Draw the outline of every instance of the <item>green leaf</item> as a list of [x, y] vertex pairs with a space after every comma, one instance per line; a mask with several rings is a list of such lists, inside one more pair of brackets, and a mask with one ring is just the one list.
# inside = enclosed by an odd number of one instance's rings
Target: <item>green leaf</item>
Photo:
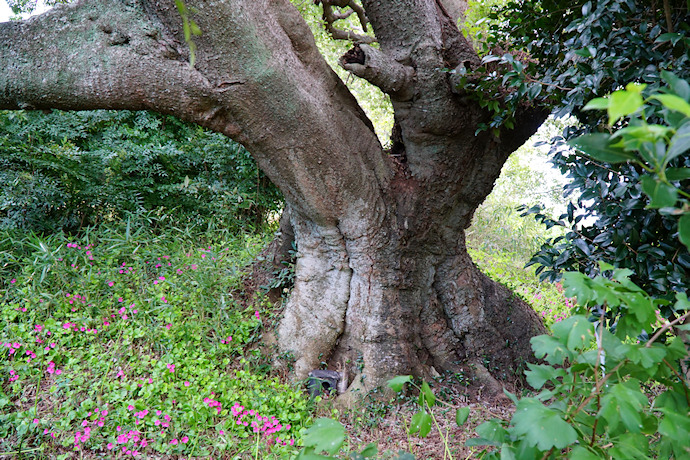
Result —
[[625, 162], [631, 160], [636, 160], [636, 156], [624, 150], [612, 141], [610, 135], [603, 133], [594, 133], [578, 137], [567, 142], [567, 144], [578, 149], [593, 159], [613, 164]]
[[690, 214], [684, 214], [679, 220], [678, 224], [679, 240], [690, 250]]
[[589, 345], [594, 336], [594, 326], [585, 316], [579, 315], [575, 315], [554, 324], [552, 328], [554, 336], [567, 346], [568, 350], [573, 351], [579, 350]]
[[387, 382], [387, 386], [394, 390], [394, 391], [399, 392], [403, 390], [404, 384], [408, 383], [412, 381], [412, 375], [407, 375], [405, 376], [397, 376]]
[[423, 407], [424, 400], [426, 400], [427, 405], [430, 407], [434, 405], [436, 401], [436, 398], [430, 387], [427, 382], [423, 382], [422, 385], [419, 398], [419, 404]]
[[686, 100], [690, 100], [690, 83], [683, 79], [670, 72], [666, 71], [662, 71], [661, 74], [664, 80], [668, 82], [673, 92], [677, 95]]
[[690, 417], [684, 414], [680, 414], [667, 409], [663, 409], [664, 416], [659, 425], [659, 433], [674, 440], [687, 442], [688, 437], [688, 433], [690, 433]]
[[650, 208], [657, 208], [672, 207], [675, 205], [678, 198], [678, 190], [672, 186], [664, 183], [649, 174], [641, 178], [642, 190], [649, 196], [651, 200], [648, 206]]
[[416, 413], [412, 416], [409, 431], [410, 434], [415, 434], [413, 433], [419, 432], [420, 436], [424, 438], [428, 435], [431, 429], [432, 419], [430, 415], [425, 411], [421, 411]]
[[338, 422], [329, 418], [319, 418], [306, 432], [303, 440], [304, 446], [313, 447], [318, 452], [325, 451], [333, 455], [340, 449], [345, 439], [345, 428]]
[[297, 456], [295, 460], [319, 460], [328, 459], [332, 460], [332, 457], [325, 456], [318, 454], [314, 453], [312, 446], [301, 450]]
[[[508, 433], [495, 418], [479, 425], [475, 430], [480, 437], [482, 443], [473, 445], [494, 445], [499, 446], [508, 440]], [[469, 444], [472, 440], [468, 440]]]
[[542, 451], [546, 451], [552, 448], [563, 449], [577, 440], [577, 433], [561, 416], [558, 412], [545, 406], [537, 400], [529, 398], [524, 398], [519, 403], [511, 422], [513, 426], [510, 430], [512, 435], [524, 438], [529, 444], [535, 446]]
[[376, 445], [377, 444], [371, 443], [366, 446], [364, 450], [361, 451], [360, 455], [365, 458], [375, 457], [378, 453], [378, 449]]
[[530, 342], [537, 358], [543, 358], [550, 364], [563, 364], [565, 360], [571, 358], [572, 354], [568, 350], [565, 345], [555, 338], [548, 335], [541, 335], [532, 338]]
[[617, 91], [611, 94], [608, 109], [609, 121], [609, 125], [612, 125], [622, 117], [635, 113], [639, 108], [643, 106], [644, 102], [643, 98], [638, 90], [641, 85], [629, 84], [626, 88], [626, 90]]
[[568, 458], [571, 460], [600, 460], [601, 457], [592, 452], [586, 448], [581, 446], [577, 446], [572, 449]]
[[456, 410], [456, 423], [458, 427], [462, 426], [467, 420], [469, 416], [470, 412], [470, 408], [466, 406], [467, 407], [460, 408]]
[[504, 444], [501, 448], [500, 455], [500, 460], [516, 460], [515, 450], [516, 449], [508, 444]]
[[532, 387], [538, 390], [548, 381], [555, 381], [556, 378], [565, 376], [565, 372], [562, 368], [557, 369], [548, 365], [537, 365], [530, 363], [528, 363], [529, 370], [525, 371], [526, 380]]
[[665, 159], [666, 163], [690, 150], [690, 120], [680, 127], [670, 141], [668, 150]]
[[669, 94], [660, 94], [651, 96], [650, 99], [659, 100], [664, 106], [668, 108], [682, 113], [686, 116], [690, 117], [690, 104], [680, 97], [675, 95]]
[[642, 425], [641, 414], [643, 407], [647, 405], [648, 401], [647, 397], [641, 392], [639, 382], [635, 378], [628, 381], [616, 384], [610, 387], [601, 400], [601, 408], [599, 415], [608, 421], [611, 431], [615, 431], [621, 420], [627, 431], [635, 433], [640, 432]]
[[666, 178], [670, 181], [678, 181], [688, 179], [690, 178], [690, 168], [667, 168], [665, 171]]
[[606, 98], [596, 98], [589, 101], [582, 109], [583, 111], [590, 110], [604, 110], [608, 109], [610, 99]]

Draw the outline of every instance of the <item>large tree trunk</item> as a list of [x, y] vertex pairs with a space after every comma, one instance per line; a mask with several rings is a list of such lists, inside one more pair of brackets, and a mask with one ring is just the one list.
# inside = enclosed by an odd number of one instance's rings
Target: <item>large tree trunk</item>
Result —
[[373, 224], [366, 234], [354, 239], [345, 235], [336, 227], [316, 226], [299, 218], [293, 219], [298, 249], [296, 279], [278, 333], [282, 350], [294, 353], [296, 375], [303, 376], [326, 361], [333, 368], [345, 366], [353, 388], [370, 390], [394, 375], [410, 373], [429, 378], [444, 370], [472, 374], [493, 394], [501, 389], [487, 371], [487, 366], [496, 378], [511, 377], [514, 370], [531, 356], [529, 338], [545, 331], [535, 312], [506, 288], [490, 280], [476, 268], [466, 251], [462, 229], [448, 233], [431, 214], [418, 219], [396, 216], [390, 213], [381, 222]]
[[476, 208], [490, 191], [505, 159], [536, 130], [547, 114], [538, 108], [522, 107], [514, 129], [475, 133], [480, 123], [488, 123], [492, 116], [454, 84], [445, 68], [474, 68], [480, 60], [460, 33], [445, 6], [464, 3], [447, 0], [362, 0], [381, 47], [362, 46], [342, 59], [342, 66], [389, 93], [396, 113], [392, 151], [384, 151], [367, 118], [345, 86], [319, 54], [307, 26], [288, 0], [184, 0], [191, 17], [204, 34], [195, 38], [196, 66], [188, 66], [189, 46], [184, 40], [183, 23], [173, 0], [83, 0], [22, 23], [0, 24], [0, 109], [146, 109], [169, 113], [225, 134], [244, 144], [286, 197], [297, 244], [296, 282], [279, 329], [279, 347], [296, 356], [296, 377], [303, 377], [323, 361], [347, 364], [357, 388], [371, 389], [393, 374], [412, 373], [422, 376], [472, 366], [478, 374], [513, 369], [530, 356], [528, 338], [544, 331], [537, 315], [503, 288], [484, 277], [471, 262], [464, 244], [464, 233]]

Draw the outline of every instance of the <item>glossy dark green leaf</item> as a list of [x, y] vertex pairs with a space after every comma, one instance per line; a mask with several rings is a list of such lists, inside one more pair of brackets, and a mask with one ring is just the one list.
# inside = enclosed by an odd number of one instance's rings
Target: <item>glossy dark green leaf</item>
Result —
[[678, 224], [679, 240], [690, 250], [690, 214], [684, 214], [679, 220]]
[[672, 207], [676, 204], [678, 197], [678, 190], [672, 186], [664, 183], [652, 176], [648, 175], [642, 178], [641, 182], [644, 192], [649, 196], [651, 200], [648, 206], [650, 208], [657, 208]]
[[665, 174], [668, 180], [673, 181], [678, 181], [688, 179], [690, 179], [690, 168], [669, 168], [665, 170]]
[[671, 139], [666, 157], [666, 162], [670, 161], [690, 150], [690, 121], [688, 121], [679, 128]]

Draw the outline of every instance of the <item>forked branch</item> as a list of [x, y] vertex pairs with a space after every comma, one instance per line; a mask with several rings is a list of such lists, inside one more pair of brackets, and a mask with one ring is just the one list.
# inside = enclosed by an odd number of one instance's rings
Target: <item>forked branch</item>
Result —
[[[338, 20], [349, 18], [353, 14], [357, 15], [364, 31], [367, 31], [368, 20], [365, 13], [364, 9], [353, 0], [314, 0], [314, 4], [321, 4], [323, 9], [323, 17], [326, 29], [334, 39], [351, 41], [355, 43], [364, 43], [368, 44], [376, 42], [375, 38], [368, 35], [361, 34], [350, 30], [344, 30], [336, 28], [333, 24]], [[332, 7], [349, 8], [344, 11], [335, 11]]]

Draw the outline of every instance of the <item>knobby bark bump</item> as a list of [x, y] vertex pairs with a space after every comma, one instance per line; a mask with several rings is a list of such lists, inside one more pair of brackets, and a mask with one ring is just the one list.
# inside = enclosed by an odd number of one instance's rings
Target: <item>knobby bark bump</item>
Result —
[[181, 19], [173, 0], [82, 0], [23, 22], [0, 24], [0, 109], [143, 109], [172, 114], [227, 135], [246, 146], [261, 167], [285, 195], [297, 246], [296, 279], [278, 331], [278, 346], [295, 357], [295, 377], [303, 378], [323, 361], [346, 365], [351, 389], [371, 390], [392, 375], [412, 373], [427, 377], [438, 372], [474, 369], [474, 374], [498, 391], [494, 377], [509, 373], [530, 356], [529, 338], [545, 330], [533, 310], [477, 270], [467, 253], [463, 236], [475, 210], [491, 189], [506, 158], [534, 132], [548, 114], [539, 107], [523, 106], [515, 129], [475, 133], [479, 124], [488, 122], [491, 115], [456, 87], [443, 69], [476, 66], [480, 59], [455, 25], [465, 2], [446, 0], [363, 0], [364, 13], [376, 36], [378, 47], [363, 45], [343, 58], [340, 65], [389, 93], [396, 116], [391, 151], [384, 150], [363, 110], [319, 53], [308, 26], [288, 0], [184, 0], [202, 34], [196, 41], [195, 66], [190, 67]]

